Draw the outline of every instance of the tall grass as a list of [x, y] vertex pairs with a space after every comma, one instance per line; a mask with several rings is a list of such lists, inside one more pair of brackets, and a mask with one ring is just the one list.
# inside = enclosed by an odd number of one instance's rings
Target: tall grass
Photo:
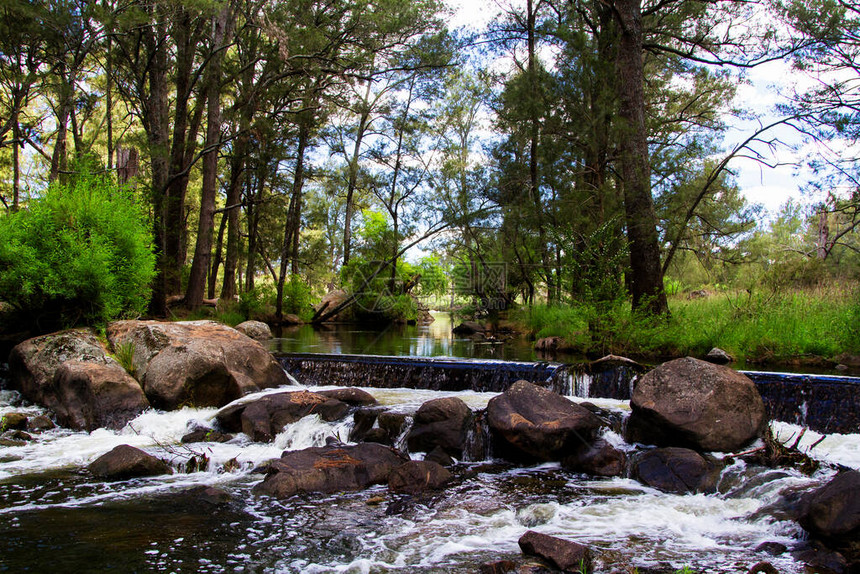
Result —
[[860, 290], [854, 285], [837, 285], [812, 289], [788, 291], [743, 291], [722, 293], [699, 299], [688, 299], [681, 294], [670, 298], [671, 316], [667, 319], [633, 315], [626, 304], [620, 304], [600, 313], [586, 306], [538, 306], [518, 311], [514, 319], [537, 337], [557, 335], [566, 339], [582, 352], [591, 353], [609, 352], [649, 358], [690, 355], [701, 356], [714, 347], [720, 347], [739, 359], [754, 362], [778, 362], [813, 356], [831, 358], [845, 352], [860, 354]]

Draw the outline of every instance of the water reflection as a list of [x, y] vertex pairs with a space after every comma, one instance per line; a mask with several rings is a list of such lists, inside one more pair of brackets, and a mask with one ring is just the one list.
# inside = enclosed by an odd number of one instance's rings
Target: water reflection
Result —
[[335, 324], [318, 327], [306, 325], [282, 329], [281, 337], [272, 341], [271, 350], [276, 353], [301, 353], [360, 354], [398, 356], [442, 356], [523, 361], [538, 360], [531, 342], [520, 336], [504, 338], [465, 337], [452, 333], [453, 322], [449, 313], [434, 313], [435, 321], [428, 325], [392, 325], [382, 328], [350, 324]]

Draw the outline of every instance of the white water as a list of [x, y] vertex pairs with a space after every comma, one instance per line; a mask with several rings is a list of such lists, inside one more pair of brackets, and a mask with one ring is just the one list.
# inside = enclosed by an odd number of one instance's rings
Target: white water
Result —
[[[725, 571], [739, 561], [748, 566], [759, 559], [769, 559], [783, 574], [803, 571], [787, 554], [780, 557], [758, 556], [753, 548], [765, 541], [794, 545], [802, 534], [795, 523], [779, 521], [759, 511], [779, 501], [781, 492], [800, 486], [811, 487], [828, 479], [832, 471], [825, 470], [810, 479], [792, 471], [779, 472], [753, 486], [741, 480], [718, 495], [672, 495], [661, 493], [624, 478], [592, 480], [561, 471], [556, 464], [480, 474], [461, 483], [433, 504], [418, 503], [401, 514], [385, 517], [384, 509], [373, 511], [364, 502], [373, 496], [389, 496], [383, 486], [363, 492], [302, 502], [303, 511], [251, 495], [247, 489], [262, 478], [251, 470], [287, 450], [323, 445], [330, 436], [346, 442], [353, 421], [326, 423], [314, 414], [286, 427], [271, 444], [254, 443], [241, 434], [228, 443], [180, 444], [180, 438], [195, 425], [212, 426], [215, 409], [184, 409], [169, 413], [147, 411], [120, 431], [75, 432], [59, 429], [46, 432], [24, 446], [0, 448], [0, 486], [45, 473], [77, 471], [119, 444], [130, 444], [173, 462], [178, 467], [194, 454], [205, 454], [210, 462], [208, 471], [105, 484], [84, 481], [84, 487], [61, 483], [38, 499], [24, 497], [0, 508], [0, 516], [56, 508], [79, 508], [141, 498], [203, 484], [221, 486], [245, 501], [244, 512], [255, 519], [253, 525], [236, 533], [236, 550], [231, 556], [240, 563], [243, 553], [263, 552], [261, 571], [300, 572], [473, 571], [480, 562], [518, 555], [517, 539], [529, 529], [580, 541], [641, 566], [667, 561], [678, 567], [689, 565], [711, 571]], [[484, 408], [494, 393], [453, 392], [365, 388], [382, 404], [408, 414], [433, 397], [459, 396], [473, 409]], [[317, 555], [299, 552], [290, 541], [306, 539], [309, 517], [335, 514], [335, 528], [348, 533], [357, 548], [332, 555], [327, 553], [324, 534]], [[831, 435], [809, 451], [814, 458], [860, 469], [860, 435]], [[39, 415], [40, 409], [11, 407], [14, 394], [0, 393], [0, 414], [11, 410]], [[780, 439], [786, 441], [801, 428], [776, 422], [773, 427]], [[726, 484], [749, 470], [737, 462], [722, 473]], [[603, 408], [629, 410], [626, 401], [590, 400]], [[619, 448], [629, 448], [617, 434], [608, 431], [604, 437]], [[821, 437], [808, 431], [799, 445], [807, 449]], [[236, 458], [239, 470], [225, 473], [223, 466]], [[548, 491], [531, 493], [520, 486], [533, 484]]]

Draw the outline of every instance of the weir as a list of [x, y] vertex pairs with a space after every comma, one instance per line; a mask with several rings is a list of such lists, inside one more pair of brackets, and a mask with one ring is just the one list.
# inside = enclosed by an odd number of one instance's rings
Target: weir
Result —
[[[644, 370], [622, 360], [598, 361], [593, 363], [569, 365], [551, 362], [523, 362], [441, 357], [403, 357], [393, 356], [296, 353], [280, 355], [279, 360], [287, 372], [303, 385], [315, 386], [324, 385], [422, 389], [448, 391], [502, 392], [516, 380], [525, 380], [543, 386], [563, 395], [585, 398], [605, 398], [629, 400], [636, 380]], [[803, 426], [822, 433], [856, 433], [860, 427], [860, 378], [850, 377], [748, 371], [741, 371], [754, 381], [761, 394], [770, 418]]]

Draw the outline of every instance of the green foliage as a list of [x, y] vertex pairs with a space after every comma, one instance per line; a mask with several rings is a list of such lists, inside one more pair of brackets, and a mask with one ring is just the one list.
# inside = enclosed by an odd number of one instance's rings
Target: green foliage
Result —
[[111, 355], [129, 375], [136, 378], [136, 368], [134, 364], [135, 352], [135, 344], [132, 342], [128, 342], [124, 343], [121, 343], [114, 348], [114, 353]]
[[773, 362], [797, 360], [812, 356], [830, 358], [844, 352], [859, 353], [860, 349], [860, 293], [857, 286], [839, 285], [816, 289], [776, 291], [731, 291], [698, 299], [674, 298], [670, 300], [671, 315], [669, 319], [652, 317], [632, 313], [627, 305], [621, 304], [600, 309], [587, 305], [546, 307], [540, 305], [520, 311], [513, 317], [538, 337], [560, 335], [582, 353], [612, 353], [651, 359], [669, 356], [702, 356], [714, 347], [720, 347], [740, 360], [750, 362]]
[[257, 284], [253, 289], [239, 293], [239, 309], [246, 319], [251, 319], [266, 314], [273, 308], [273, 304], [275, 297], [275, 287], [270, 283]]
[[284, 286], [284, 299], [283, 308], [285, 313], [298, 315], [304, 321], [309, 321], [313, 316], [311, 288], [297, 275], [292, 275]]
[[41, 198], [30, 203], [29, 208], [0, 219], [0, 291], [6, 302], [39, 327], [47, 329], [84, 323], [97, 325], [122, 316], [136, 316], [143, 312], [148, 304], [155, 263], [151, 237], [144, 213], [128, 191], [119, 188], [109, 180], [84, 171], [66, 184], [52, 184]]

